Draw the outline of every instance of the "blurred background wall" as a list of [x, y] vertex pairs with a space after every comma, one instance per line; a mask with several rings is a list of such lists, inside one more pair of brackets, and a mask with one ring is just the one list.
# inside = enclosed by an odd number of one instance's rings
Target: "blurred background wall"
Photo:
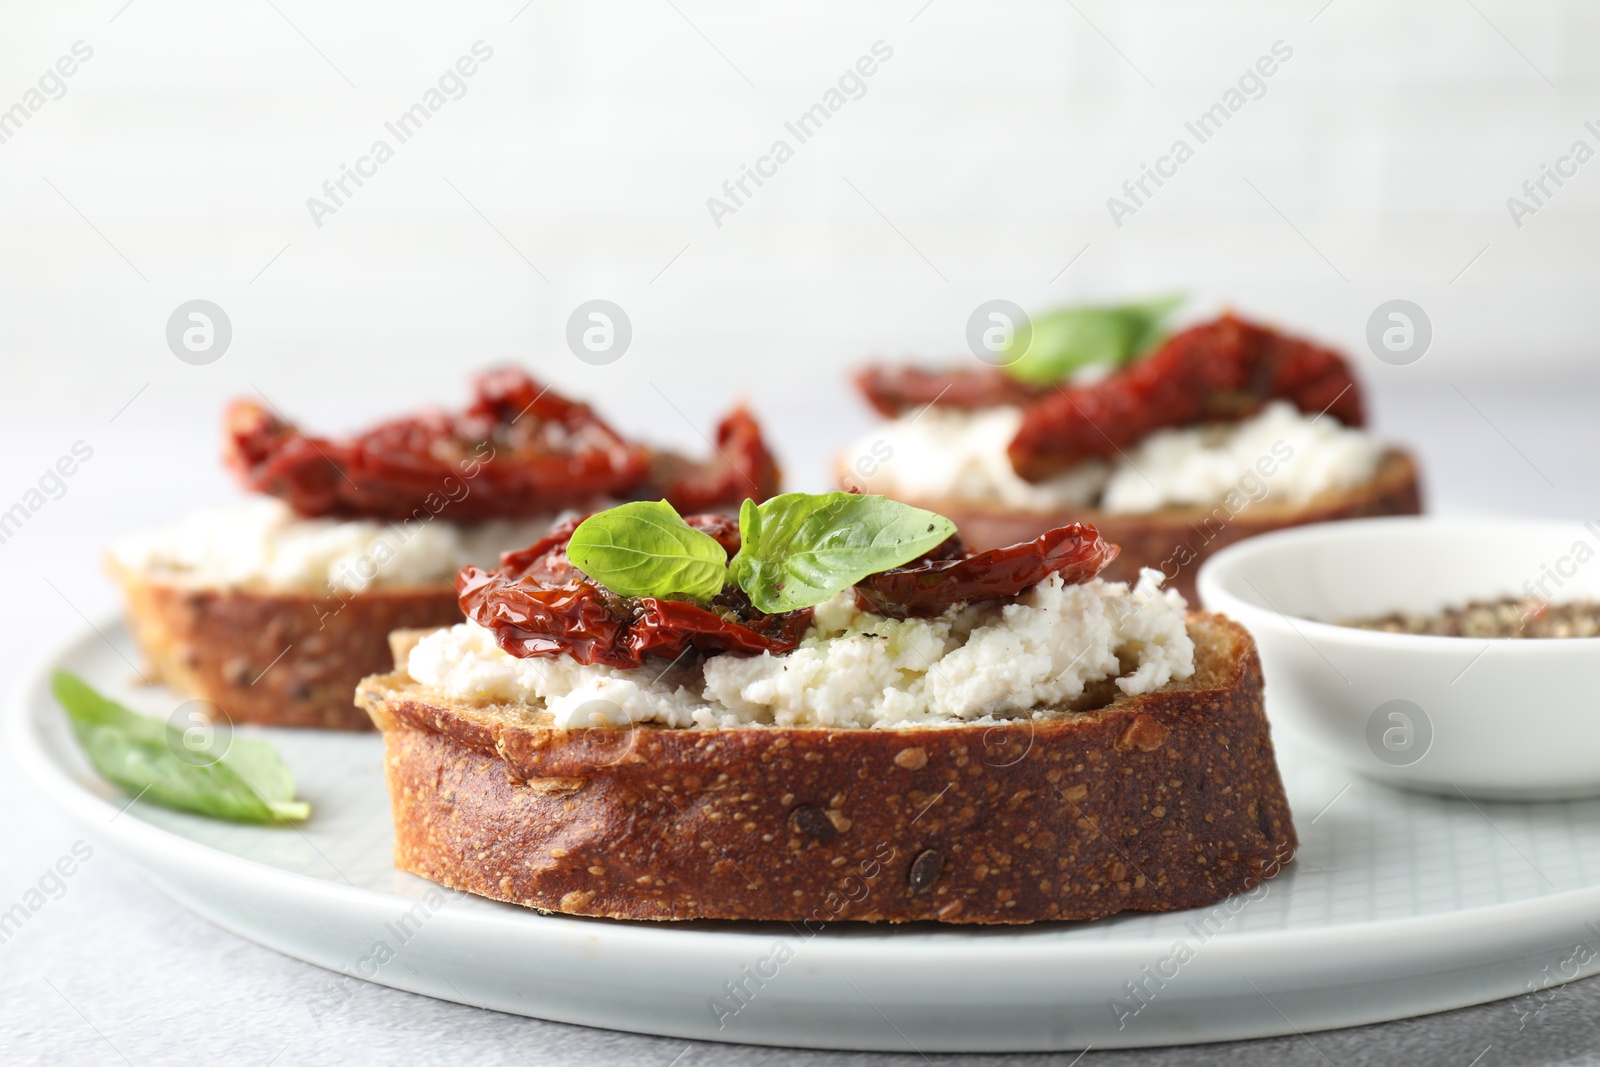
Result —
[[[1033, 309], [1066, 299], [1185, 289], [1203, 306], [1227, 301], [1354, 348], [1373, 306], [1395, 296], [1419, 302], [1436, 324], [1434, 363], [1461, 374], [1574, 370], [1590, 360], [1589, 298], [1600, 282], [1600, 161], [1583, 167], [1517, 227], [1506, 201], [1583, 138], [1597, 149], [1600, 8], [1574, 0], [1528, 5], [1499, 0], [1112, 3], [1101, 0], [976, 4], [955, 0], [747, 5], [715, 0], [366, 3], [10, 0], [0, 11], [0, 109], [18, 103], [80, 40], [93, 54], [0, 145], [0, 332], [10, 385], [30, 390], [73, 386], [117, 403], [147, 379], [183, 389], [359, 387], [425, 374], [432, 388], [456, 388], [437, 368], [505, 356], [561, 360], [553, 373], [593, 389], [617, 376], [571, 365], [562, 338], [571, 308], [595, 296], [617, 301], [634, 323], [633, 371], [712, 375], [736, 383], [838, 374], [867, 351], [958, 353], [971, 307], [998, 295]], [[191, 297], [218, 302], [234, 323], [232, 352], [203, 370], [178, 365], [163, 343], [167, 314]], [[492, 54], [403, 145], [385, 130], [479, 42]], [[785, 129], [880, 43], [892, 54], [804, 145]], [[1186, 129], [1277, 44], [1292, 54], [1203, 145]], [[1106, 202], [1182, 137], [1196, 153], [1118, 227]], [[395, 153], [319, 226], [306, 202], [383, 137]], [[783, 137], [795, 154], [718, 225], [706, 203]]]
[[[868, 419], [841, 383], [850, 364], [870, 352], [965, 358], [966, 319], [978, 302], [1002, 296], [1035, 311], [1060, 301], [1188, 291], [1193, 316], [1227, 303], [1348, 348], [1376, 392], [1380, 427], [1408, 439], [1456, 426], [1472, 450], [1519, 465], [1511, 441], [1541, 467], [1588, 461], [1564, 439], [1588, 412], [1569, 387], [1591, 367], [1600, 163], [1572, 159], [1577, 140], [1600, 150], [1596, 5], [1485, 0], [1110, 3], [1106, 1], [737, 4], [720, 0], [369, 3], [9, 0], [0, 10], [0, 400], [17, 486], [80, 437], [101, 449], [84, 478], [145, 483], [152, 516], [230, 491], [215, 462], [217, 412], [226, 396], [255, 392], [329, 430], [424, 400], [459, 401], [466, 369], [514, 358], [655, 438], [698, 446], [700, 428], [738, 392], [755, 398], [803, 486], [823, 483], [829, 450]], [[1363, 342], [1372, 309], [1398, 297], [1425, 308], [1435, 335], [1427, 357], [1405, 368], [1380, 364]], [[623, 307], [634, 332], [625, 358], [604, 367], [574, 359], [564, 337], [574, 307], [599, 297]], [[229, 350], [200, 367], [175, 359], [165, 332], [174, 308], [196, 298], [217, 303], [232, 324]], [[1581, 507], [1548, 493], [1561, 478], [1526, 475], [1497, 499], [1549, 511]], [[138, 517], [98, 515], [84, 499], [84, 522], [130, 526]], [[746, 166], [769, 174], [733, 199]], [[1390, 406], [1405, 390], [1423, 390], [1424, 404]], [[1535, 406], [1496, 407], [1515, 388]], [[1544, 178], [1537, 204], [1522, 186]]]

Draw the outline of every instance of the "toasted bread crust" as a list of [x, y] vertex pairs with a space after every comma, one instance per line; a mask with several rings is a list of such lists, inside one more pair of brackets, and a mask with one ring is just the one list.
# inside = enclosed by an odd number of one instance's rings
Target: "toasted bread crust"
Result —
[[624, 919], [721, 919], [991, 923], [1097, 918], [1125, 910], [1171, 910], [1205, 905], [1254, 886], [1290, 860], [1297, 844], [1262, 707], [1262, 678], [1254, 644], [1242, 628], [1222, 617], [1195, 615], [1189, 625], [1199, 647], [1196, 677], [1149, 695], [1120, 697], [1099, 711], [1003, 726], [946, 726], [899, 729], [557, 729], [521, 706], [472, 706], [428, 693], [402, 673], [366, 679], [356, 695], [385, 735], [398, 867], [457, 889], [549, 911]]
[[388, 634], [397, 628], [446, 626], [462, 620], [455, 592], [449, 585], [371, 590], [341, 599], [308, 593], [193, 587], [158, 581], [113, 566], [112, 573], [124, 591], [129, 626], [156, 679], [181, 692], [216, 704], [231, 721], [279, 726], [371, 730], [372, 720], [352, 703], [353, 690], [363, 677], [390, 665]]
[[1351, 489], [1324, 494], [1303, 505], [1282, 504], [1270, 499], [1246, 503], [1234, 514], [1226, 505], [1171, 507], [1143, 514], [1117, 514], [1092, 509], [1052, 512], [1005, 511], [938, 500], [907, 501], [949, 517], [970, 547], [979, 551], [1016, 544], [1073, 521], [1092, 523], [1105, 539], [1120, 546], [1120, 555], [1102, 575], [1109, 580], [1134, 581], [1143, 566], [1163, 571], [1167, 588], [1175, 588], [1192, 603], [1197, 603], [1196, 576], [1201, 563], [1224, 546], [1273, 530], [1317, 522], [1377, 516], [1420, 514], [1422, 509], [1418, 468], [1413, 458], [1402, 450], [1385, 451], [1373, 480]]

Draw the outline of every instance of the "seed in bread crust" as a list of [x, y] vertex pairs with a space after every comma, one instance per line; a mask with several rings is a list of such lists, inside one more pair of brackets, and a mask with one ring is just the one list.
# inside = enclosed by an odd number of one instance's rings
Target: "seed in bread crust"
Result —
[[942, 868], [942, 856], [937, 850], [925, 850], [916, 857], [911, 866], [909, 876], [909, 883], [912, 890], [918, 894], [932, 887]]
[[898, 751], [892, 760], [898, 767], [909, 770], [919, 770], [926, 766], [928, 760], [925, 750], [921, 747], [909, 747]]
[[1150, 715], [1140, 714], [1116, 741], [1114, 747], [1120, 751], [1127, 751], [1136, 748], [1144, 752], [1154, 751], [1163, 745], [1170, 733], [1167, 727]]
[[791, 815], [791, 822], [797, 830], [819, 839], [830, 839], [837, 836], [839, 831], [831, 820], [822, 812], [808, 805], [800, 805], [794, 809]]
[[252, 677], [251, 665], [244, 656], [234, 656], [223, 662], [221, 669], [221, 674], [224, 681], [230, 685], [240, 686], [248, 683]]

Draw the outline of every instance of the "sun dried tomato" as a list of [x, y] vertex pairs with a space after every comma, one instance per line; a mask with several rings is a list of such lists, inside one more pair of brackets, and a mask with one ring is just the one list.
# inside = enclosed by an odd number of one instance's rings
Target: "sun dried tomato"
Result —
[[781, 472], [763, 438], [759, 424], [747, 408], [740, 406], [722, 420], [716, 431], [713, 454], [701, 463], [694, 463], [672, 453], [658, 453], [649, 482], [657, 495], [665, 498], [681, 513], [702, 511], [739, 502], [748, 497], [760, 502], [778, 493], [781, 483]]
[[1323, 413], [1355, 427], [1364, 424], [1361, 392], [1345, 360], [1338, 353], [1231, 316], [1172, 335], [1156, 352], [1088, 386], [1038, 387], [1015, 381], [999, 369], [988, 366], [939, 371], [904, 365], [872, 365], [856, 374], [856, 385], [875, 408], [890, 418], [927, 403], [960, 410], [1012, 405], [1024, 409], [1024, 420], [1009, 449], [1014, 468], [1025, 478], [1038, 481], [1087, 459], [1113, 456], [1156, 430], [1212, 420], [1233, 422], [1257, 414], [1268, 400], [1287, 399], [1307, 413]]
[[955, 370], [937, 371], [910, 365], [878, 365], [867, 366], [855, 374], [855, 384], [871, 405], [882, 414], [892, 418], [908, 410], [936, 403], [941, 407], [969, 410], [1005, 405], [1024, 406], [1039, 399], [1049, 390], [1023, 383], [994, 367], [974, 367]]
[[1075, 523], [1049, 531], [1033, 541], [953, 559], [943, 545], [916, 562], [868, 577], [856, 586], [857, 605], [864, 610], [894, 618], [936, 617], [955, 604], [1008, 598], [1019, 594], [1056, 573], [1068, 584], [1080, 584], [1094, 578], [1119, 554], [1118, 546], [1106, 542], [1092, 525]]
[[431, 411], [385, 423], [347, 440], [311, 437], [254, 401], [235, 401], [225, 418], [224, 458], [247, 488], [282, 498], [301, 515], [395, 519], [445, 512], [455, 521], [534, 516], [569, 509], [589, 510], [607, 500], [666, 497], [684, 509], [735, 506], [748, 495], [762, 500], [776, 492], [779, 474], [752, 415], [740, 408], [718, 430], [719, 453], [701, 464], [624, 439], [584, 404], [569, 400], [515, 368], [498, 368], [477, 377], [473, 402], [462, 412]]
[[1040, 480], [1090, 458], [1113, 456], [1156, 430], [1210, 421], [1237, 421], [1257, 414], [1269, 399], [1286, 399], [1306, 413], [1325, 413], [1353, 427], [1364, 424], [1362, 397], [1347, 362], [1336, 352], [1227, 315], [1171, 336], [1156, 352], [1088, 386], [1061, 389], [1026, 407], [1023, 422], [1008, 450], [1015, 470], [1026, 479]]
[[[566, 556], [566, 546], [579, 522], [564, 523], [531, 548], [504, 555], [501, 568], [490, 571], [468, 566], [458, 574], [457, 589], [463, 613], [494, 633], [499, 646], [514, 657], [565, 654], [580, 662], [626, 669], [642, 666], [647, 656], [674, 658], [691, 649], [703, 652], [783, 653], [794, 649], [811, 621], [811, 609], [775, 615], [760, 614], [737, 589], [730, 589], [706, 606], [668, 599], [620, 597], [587, 578]], [[723, 515], [687, 516], [686, 522], [716, 538], [730, 554], [738, 551], [737, 525]]]
[[[580, 663], [627, 669], [642, 667], [647, 656], [675, 658], [687, 651], [783, 654], [796, 648], [811, 622], [812, 608], [772, 615], [756, 610], [741, 589], [730, 584], [706, 606], [671, 599], [621, 597], [590, 579], [567, 558], [566, 548], [581, 519], [563, 523], [529, 548], [505, 554], [499, 569], [464, 568], [456, 578], [460, 605], [467, 617], [493, 632], [500, 647], [515, 657], [567, 654]], [[911, 564], [869, 577], [854, 588], [860, 609], [895, 618], [938, 616], [954, 604], [1014, 597], [1056, 573], [1073, 585], [1094, 578], [1119, 552], [1090, 525], [1075, 523], [1051, 531], [1030, 542], [969, 556], [955, 534]], [[732, 557], [741, 547], [736, 523], [724, 515], [686, 516], [686, 523], [714, 537]]]

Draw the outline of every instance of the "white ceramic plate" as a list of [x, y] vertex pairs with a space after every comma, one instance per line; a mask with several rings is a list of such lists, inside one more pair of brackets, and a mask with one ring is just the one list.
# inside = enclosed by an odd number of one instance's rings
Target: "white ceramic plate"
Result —
[[[811, 936], [786, 924], [645, 924], [555, 917], [443, 891], [391, 868], [389, 818], [378, 737], [274, 731], [271, 735], [316, 811], [301, 829], [242, 827], [133, 803], [89, 772], [47, 690], [47, 669], [60, 664], [133, 706], [164, 715], [181, 701], [166, 690], [129, 687], [130, 667], [108, 641], [92, 631], [69, 645], [19, 690], [7, 713], [10, 743], [41, 789], [74, 819], [142, 864], [158, 887], [203, 917], [256, 942], [332, 970], [315, 1011], [337, 1012], [361, 978], [421, 994], [541, 1018], [692, 1039], [890, 1051], [1041, 1050], [1162, 1045], [1304, 1032], [1409, 1016], [1542, 990], [1547, 983], [1600, 972], [1600, 860], [1600, 801], [1496, 805], [1397, 792], [1286, 752], [1280, 754], [1303, 847], [1296, 865], [1251, 894], [1198, 911], [1008, 929], [836, 926]], [[131, 655], [120, 625], [104, 633]], [[747, 990], [742, 1005], [727, 993], [737, 982]]]

